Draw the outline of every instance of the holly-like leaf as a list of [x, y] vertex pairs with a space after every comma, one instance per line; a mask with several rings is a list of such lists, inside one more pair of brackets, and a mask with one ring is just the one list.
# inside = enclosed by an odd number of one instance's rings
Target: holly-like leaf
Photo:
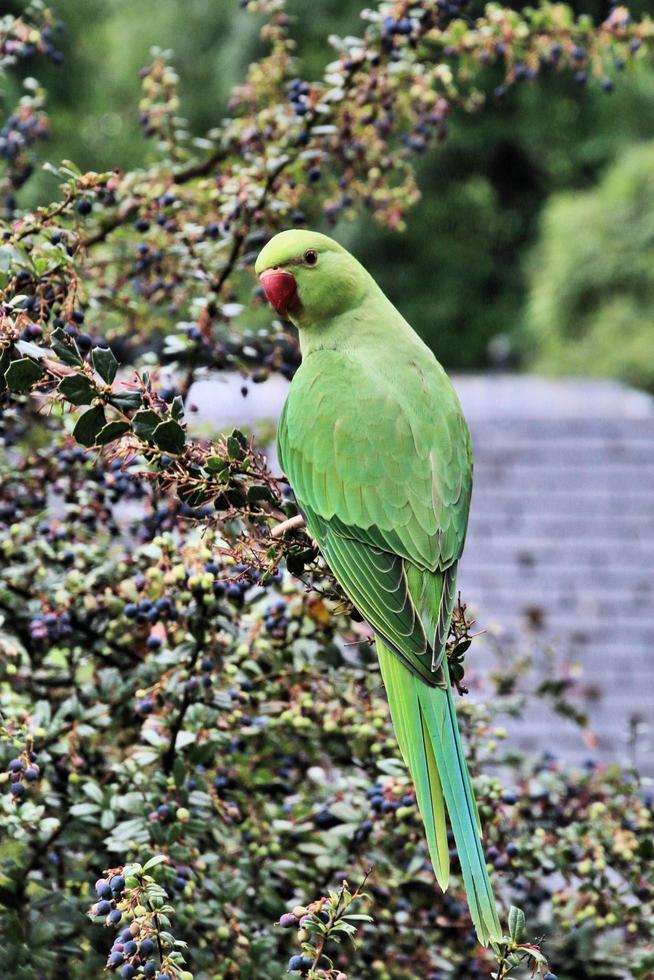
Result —
[[24, 357], [11, 362], [4, 375], [6, 384], [10, 389], [19, 392], [27, 391], [41, 378], [43, 373], [41, 368], [32, 360], [28, 357]]
[[76, 344], [65, 332], [60, 326], [53, 331], [51, 338], [51, 344], [52, 350], [63, 363], [72, 366], [79, 366], [83, 363], [83, 359], [80, 354]]
[[103, 427], [98, 434], [95, 441], [95, 445], [105, 445], [129, 431], [131, 427], [126, 421], [114, 420]]
[[73, 431], [74, 438], [81, 444], [88, 447], [95, 445], [100, 432], [106, 424], [106, 420], [103, 408], [100, 406], [96, 406], [83, 413], [78, 419]]
[[185, 441], [185, 434], [183, 428], [173, 419], [168, 419], [158, 425], [152, 434], [153, 440], [158, 447], [167, 453], [180, 454], [184, 451]]
[[118, 363], [113, 353], [109, 347], [105, 348], [95, 347], [92, 352], [93, 367], [105, 383], [109, 385], [113, 383], [118, 367]]
[[136, 412], [132, 420], [132, 427], [134, 431], [139, 437], [148, 439], [152, 437], [154, 430], [160, 425], [162, 421], [161, 417], [151, 410], [147, 409]]
[[143, 400], [141, 393], [134, 391], [122, 392], [112, 395], [109, 399], [110, 404], [119, 410], [124, 412], [139, 409], [142, 405]]
[[64, 378], [60, 383], [57, 390], [71, 403], [75, 405], [86, 405], [91, 403], [98, 393], [94, 385], [89, 378], [81, 374], [75, 374]]
[[173, 400], [170, 407], [171, 414], [173, 418], [177, 421], [184, 417], [184, 405], [182, 397], [178, 394]]
[[245, 435], [239, 429], [234, 429], [227, 439], [227, 448], [228, 456], [234, 460], [244, 460], [248, 445]]
[[15, 344], [16, 350], [21, 354], [39, 360], [46, 357], [51, 352], [48, 348], [41, 347], [31, 341], [23, 340], [18, 340]]

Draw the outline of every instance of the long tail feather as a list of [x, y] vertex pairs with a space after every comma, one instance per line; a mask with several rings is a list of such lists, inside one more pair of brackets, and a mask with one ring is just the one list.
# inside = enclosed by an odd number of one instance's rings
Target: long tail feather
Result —
[[391, 715], [401, 751], [415, 785], [417, 801], [425, 827], [429, 851], [437, 880], [443, 889], [447, 888], [449, 873], [449, 855], [445, 819], [446, 809], [455, 839], [471, 914], [480, 942], [487, 944], [491, 939], [500, 940], [502, 933], [482, 846], [477, 809], [459, 734], [452, 694], [449, 685], [445, 688], [430, 688], [405, 668], [399, 659], [378, 638], [377, 646], [382, 674], [388, 697]]

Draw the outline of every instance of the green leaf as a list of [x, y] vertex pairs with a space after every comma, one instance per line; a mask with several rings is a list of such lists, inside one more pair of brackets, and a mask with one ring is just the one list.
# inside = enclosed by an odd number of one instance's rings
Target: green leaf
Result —
[[51, 346], [53, 351], [62, 362], [70, 366], [79, 366], [84, 362], [75, 343], [65, 332], [60, 326], [52, 332], [51, 339]]
[[143, 872], [147, 871], [168, 860], [166, 855], [162, 854], [158, 854], [153, 857], [147, 861], [143, 867]]
[[144, 409], [136, 413], [132, 420], [132, 428], [137, 436], [148, 439], [152, 437], [154, 430], [161, 424], [162, 420], [160, 416], [152, 410]]
[[68, 811], [69, 814], [75, 816], [89, 816], [97, 813], [100, 808], [98, 804], [89, 802], [90, 803], [82, 802], [71, 806]]
[[31, 357], [38, 360], [47, 357], [50, 352], [48, 348], [41, 347], [31, 341], [19, 340], [14, 345], [17, 351], [22, 355]]
[[525, 930], [525, 916], [523, 911], [515, 906], [511, 906], [508, 921], [509, 932], [511, 937], [514, 942], [518, 942]]
[[82, 788], [86, 795], [97, 804], [103, 805], [104, 801], [104, 794], [96, 782], [87, 782]]
[[87, 447], [95, 445], [98, 435], [105, 425], [106, 421], [103, 407], [97, 406], [83, 413], [78, 419], [73, 431], [74, 438], [81, 444]]
[[173, 418], [159, 424], [154, 431], [152, 435], [153, 440], [159, 448], [168, 453], [179, 454], [184, 451], [185, 441], [185, 434], [183, 428]]
[[102, 428], [97, 436], [95, 445], [105, 445], [129, 431], [131, 427], [128, 422], [116, 420], [109, 423]]
[[231, 459], [238, 460], [244, 459], [248, 446], [247, 437], [239, 430], [235, 428], [227, 438], [227, 449], [228, 455]]
[[26, 357], [12, 361], [6, 371], [4, 376], [6, 384], [11, 390], [22, 392], [27, 391], [42, 377], [43, 371], [34, 361]]
[[94, 368], [106, 384], [111, 385], [114, 379], [118, 368], [118, 363], [113, 353], [110, 348], [105, 348], [95, 347], [92, 352], [92, 359]]
[[109, 399], [109, 403], [119, 410], [124, 412], [139, 409], [142, 405], [142, 395], [138, 392], [123, 392], [113, 395]]
[[9, 350], [5, 349], [0, 350], [0, 391], [6, 387], [5, 376], [5, 372], [10, 362]]
[[273, 502], [274, 497], [269, 487], [264, 484], [254, 484], [247, 490], [247, 498], [249, 502], [253, 503], [261, 501]]
[[176, 420], [180, 420], [184, 415], [184, 405], [182, 397], [180, 395], [176, 395], [171, 404], [170, 409], [172, 417]]
[[205, 464], [207, 470], [213, 474], [220, 474], [226, 472], [229, 467], [229, 462], [220, 456], [211, 456], [206, 459]]
[[89, 378], [81, 374], [76, 374], [64, 378], [60, 383], [58, 387], [58, 392], [64, 396], [66, 400], [75, 405], [86, 405], [91, 403], [98, 393], [94, 385]]

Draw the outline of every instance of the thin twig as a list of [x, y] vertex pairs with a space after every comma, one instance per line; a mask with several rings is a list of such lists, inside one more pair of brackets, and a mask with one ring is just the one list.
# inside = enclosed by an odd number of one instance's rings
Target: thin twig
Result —
[[271, 531], [271, 537], [278, 538], [287, 532], [301, 527], [305, 526], [305, 521], [303, 515], [296, 515], [276, 525]]

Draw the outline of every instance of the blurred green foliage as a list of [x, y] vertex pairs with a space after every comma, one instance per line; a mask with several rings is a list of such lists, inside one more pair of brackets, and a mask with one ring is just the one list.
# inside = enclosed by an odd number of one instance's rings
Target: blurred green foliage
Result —
[[636, 386], [654, 389], [653, 324], [654, 306], [654, 143], [650, 142], [631, 149], [619, 158], [597, 187], [582, 194], [559, 194], [548, 202], [542, 222], [542, 241], [533, 259], [529, 314], [529, 337], [536, 365], [546, 371], [617, 376]]
[[[424, 200], [412, 210], [406, 233], [383, 231], [369, 219], [339, 226], [337, 235], [352, 247], [448, 368], [476, 369], [489, 364], [489, 341], [498, 335], [509, 335], [515, 356], [526, 366], [555, 371], [599, 372], [651, 387], [651, 379], [625, 368], [624, 358], [612, 350], [603, 321], [590, 333], [581, 358], [544, 357], [540, 346], [533, 350], [534, 332], [525, 330], [530, 249], [538, 242], [540, 212], [552, 195], [562, 190], [577, 191], [595, 186], [608, 166], [631, 145], [654, 137], [654, 69], [642, 62], [628, 67], [610, 95], [595, 85], [582, 92], [571, 77], [525, 82], [491, 102], [483, 116], [455, 115], [446, 144], [427, 154], [418, 171]], [[82, 168], [131, 168], [152, 157], [153, 150], [141, 134], [135, 111], [139, 96], [139, 70], [148, 60], [151, 47], [172, 48], [180, 75], [180, 96], [192, 133], [203, 133], [225, 116], [230, 88], [243, 77], [247, 64], [261, 52], [257, 19], [234, 3], [213, 4], [208, 0], [189, 0], [181, 6], [172, 0], [134, 4], [119, 0], [60, 0], [56, 7], [66, 26], [65, 69], [53, 65], [39, 74], [49, 91], [48, 106], [53, 128], [49, 159], [71, 158]], [[306, 18], [304, 4], [297, 0], [287, 8], [296, 18], [298, 74], [316, 78], [331, 55], [324, 39], [331, 33], [344, 34], [360, 29], [360, 5], [349, 0], [321, 0]], [[621, 312], [628, 347], [638, 351], [646, 339], [648, 323]], [[45, 174], [31, 182], [22, 199], [26, 204], [52, 198], [55, 180]], [[572, 3], [573, 9], [600, 17], [608, 11], [605, 3]], [[490, 67], [482, 85], [491, 94], [501, 79]], [[564, 324], [551, 322], [537, 331], [566, 333]], [[638, 297], [624, 296], [624, 283], [620, 292], [626, 307], [639, 306]], [[630, 7], [635, 16], [649, 9], [646, 0]], [[609, 240], [604, 247], [620, 262], [620, 251]], [[480, 12], [484, 5], [476, 3], [470, 13]]]

